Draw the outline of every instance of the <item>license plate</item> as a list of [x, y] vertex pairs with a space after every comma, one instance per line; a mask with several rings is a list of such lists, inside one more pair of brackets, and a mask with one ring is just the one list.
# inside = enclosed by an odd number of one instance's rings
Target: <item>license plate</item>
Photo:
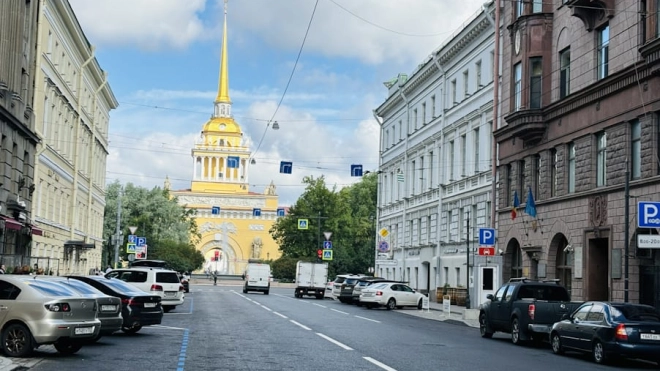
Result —
[[117, 306], [115, 305], [101, 305], [101, 311], [108, 312], [114, 312], [117, 310]]
[[147, 308], [151, 308], [156, 307], [156, 303], [144, 303], [144, 307]]
[[76, 335], [93, 334], [94, 330], [94, 327], [82, 327], [78, 328], [74, 328], [76, 329], [74, 330]]
[[639, 337], [643, 340], [656, 340], [660, 341], [660, 334], [653, 334], [645, 333], [641, 333]]
[[173, 291], [166, 291], [164, 294], [165, 297], [175, 297], [177, 294], [177, 292]]

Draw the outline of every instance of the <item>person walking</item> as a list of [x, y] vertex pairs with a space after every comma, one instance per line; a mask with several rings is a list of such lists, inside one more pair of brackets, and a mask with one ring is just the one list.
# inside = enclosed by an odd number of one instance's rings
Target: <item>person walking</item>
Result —
[[212, 275], [213, 274], [214, 287], [215, 286], [217, 285], [217, 271], [213, 271]]
[[6, 267], [3, 263], [1, 266], [0, 264], [0, 274], [6, 274]]

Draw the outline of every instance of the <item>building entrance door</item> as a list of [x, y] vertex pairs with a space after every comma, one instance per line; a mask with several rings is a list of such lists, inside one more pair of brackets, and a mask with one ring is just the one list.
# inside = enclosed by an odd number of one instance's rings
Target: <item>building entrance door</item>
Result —
[[598, 238], [596, 239], [590, 239], [588, 243], [587, 265], [588, 285], [586, 289], [586, 300], [603, 301], [609, 300], [609, 240], [606, 238]]

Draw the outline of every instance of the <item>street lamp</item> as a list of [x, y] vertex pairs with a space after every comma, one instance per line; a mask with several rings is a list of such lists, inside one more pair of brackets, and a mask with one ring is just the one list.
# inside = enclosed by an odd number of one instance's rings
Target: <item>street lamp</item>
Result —
[[467, 236], [466, 259], [466, 289], [465, 308], [470, 310], [470, 291], [469, 287], [470, 273], [469, 271], [470, 265], [470, 213], [468, 209], [467, 214]]
[[272, 129], [275, 130], [279, 130], [279, 125], [277, 121], [274, 121], [272, 125]]

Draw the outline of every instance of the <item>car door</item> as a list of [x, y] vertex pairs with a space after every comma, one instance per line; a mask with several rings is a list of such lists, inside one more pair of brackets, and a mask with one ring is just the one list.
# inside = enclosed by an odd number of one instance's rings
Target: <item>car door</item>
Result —
[[6, 317], [14, 308], [15, 303], [18, 296], [20, 294], [21, 290], [13, 284], [3, 280], [0, 280], [0, 326], [4, 326], [4, 322]]
[[400, 305], [401, 300], [403, 299], [402, 296], [402, 292], [400, 286], [402, 285], [398, 284], [394, 284], [390, 286], [390, 293], [389, 291], [390, 297], [391, 297], [395, 299], [397, 306]]
[[494, 329], [502, 328], [502, 324], [498, 320], [498, 315], [507, 286], [503, 286], [498, 289], [493, 297], [489, 306], [489, 318], [490, 326]]
[[512, 310], [511, 307], [513, 299], [513, 294], [516, 288], [516, 285], [508, 285], [503, 293], [502, 298], [498, 302], [495, 308], [496, 309], [493, 315], [498, 328], [509, 329], [510, 325], [511, 314]]
[[415, 295], [414, 290], [410, 287], [406, 285], [401, 285], [402, 295], [404, 299], [404, 302], [402, 302], [402, 306], [403, 305], [409, 306], [416, 305], [415, 299]]
[[567, 347], [579, 349], [583, 349], [581, 334], [582, 329], [585, 325], [587, 320], [588, 314], [593, 304], [591, 303], [587, 303], [578, 308], [576, 312], [571, 316], [569, 321], [563, 322], [559, 331], [560, 337], [563, 344]]
[[605, 311], [603, 304], [599, 303], [594, 303], [591, 307], [586, 317], [586, 320], [582, 322], [581, 326], [577, 328], [578, 346], [581, 350], [588, 351], [592, 350], [592, 342], [596, 335], [599, 329], [603, 327], [605, 316], [604, 310]]

